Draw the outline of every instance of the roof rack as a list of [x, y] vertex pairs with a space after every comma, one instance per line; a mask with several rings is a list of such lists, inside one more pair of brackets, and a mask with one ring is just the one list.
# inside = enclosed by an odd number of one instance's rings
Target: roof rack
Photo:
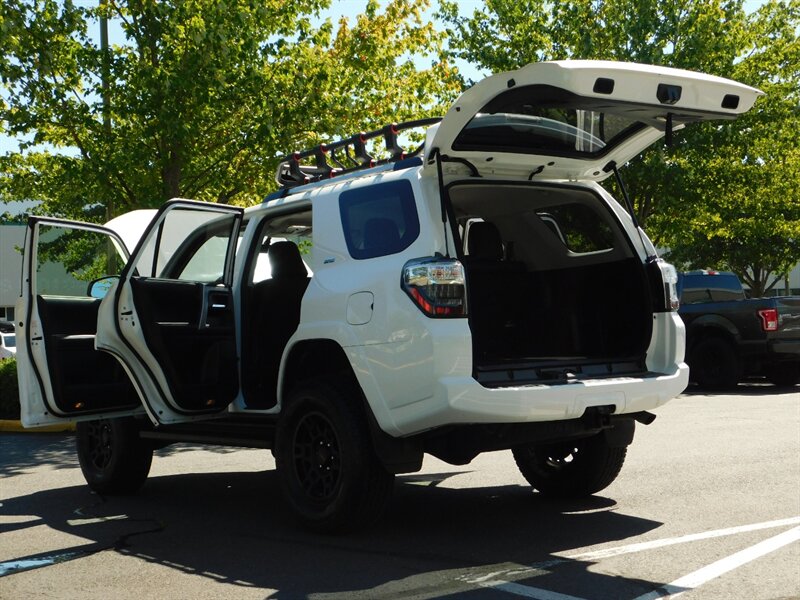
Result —
[[[417, 155], [422, 151], [424, 143], [408, 153], [398, 144], [398, 134], [403, 131], [432, 125], [442, 121], [441, 116], [398, 123], [392, 123], [374, 131], [357, 133], [347, 138], [328, 144], [322, 144], [283, 158], [279, 163], [276, 174], [276, 182], [284, 188], [294, 187], [400, 160]], [[386, 151], [390, 154], [388, 158], [378, 160], [367, 153], [366, 142], [383, 136]], [[301, 160], [314, 158], [314, 165], [302, 165]]]

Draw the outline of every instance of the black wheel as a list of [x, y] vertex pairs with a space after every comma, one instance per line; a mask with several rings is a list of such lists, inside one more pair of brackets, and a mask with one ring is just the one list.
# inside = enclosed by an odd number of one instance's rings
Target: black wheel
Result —
[[691, 379], [697, 383], [700, 388], [710, 390], [723, 390], [735, 387], [740, 379], [740, 369], [738, 357], [734, 348], [724, 339], [714, 337], [700, 340], [692, 350], [689, 362]]
[[109, 495], [134, 494], [144, 483], [148, 475], [154, 450], [139, 437], [139, 427], [133, 418], [117, 418], [77, 423], [77, 451], [82, 472], [90, 488], [99, 493]]
[[769, 381], [775, 385], [781, 387], [791, 387], [800, 383], [800, 363], [785, 362], [783, 363], [772, 364], [765, 367], [765, 373]]
[[328, 383], [316, 383], [302, 386], [291, 394], [281, 416], [278, 428], [275, 453], [277, 470], [284, 496], [298, 519], [306, 526], [317, 531], [336, 532], [368, 525], [376, 521], [383, 513], [391, 494], [394, 478], [380, 463], [373, 449], [359, 394], [344, 387]]
[[605, 488], [615, 480], [623, 465], [628, 447], [610, 447], [602, 433], [589, 438], [548, 444], [536, 444], [515, 448], [513, 454], [518, 468], [528, 482], [543, 495], [561, 498], [579, 498], [591, 495]]

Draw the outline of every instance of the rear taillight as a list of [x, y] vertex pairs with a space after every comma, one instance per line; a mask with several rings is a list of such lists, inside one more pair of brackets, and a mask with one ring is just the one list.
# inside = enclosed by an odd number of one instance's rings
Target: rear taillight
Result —
[[651, 277], [651, 282], [653, 293], [654, 308], [656, 312], [660, 312], [677, 311], [680, 305], [677, 287], [678, 275], [674, 266], [659, 258], [654, 258], [649, 261], [648, 266], [648, 272]]
[[779, 322], [778, 311], [775, 309], [764, 309], [758, 311], [758, 314], [761, 319], [761, 329], [766, 332], [773, 331], [777, 331], [779, 327]]
[[403, 268], [402, 279], [402, 286], [404, 290], [419, 308], [427, 315], [431, 317], [463, 317], [467, 314], [464, 270], [462, 264], [458, 260], [438, 258], [410, 260]]

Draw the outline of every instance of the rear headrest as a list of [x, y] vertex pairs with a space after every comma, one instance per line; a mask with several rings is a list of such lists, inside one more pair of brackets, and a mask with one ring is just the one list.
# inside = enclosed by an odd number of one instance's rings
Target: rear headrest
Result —
[[400, 241], [400, 235], [395, 221], [387, 218], [374, 218], [367, 221], [364, 226], [364, 250], [396, 249]]
[[292, 277], [307, 277], [307, 271], [298, 248], [294, 242], [288, 241], [281, 241], [270, 244], [268, 254], [271, 269], [271, 274], [272, 278]]
[[468, 236], [468, 255], [472, 258], [499, 260], [504, 259], [504, 250], [502, 240], [498, 230], [494, 224], [489, 222], [475, 222], [470, 225]]

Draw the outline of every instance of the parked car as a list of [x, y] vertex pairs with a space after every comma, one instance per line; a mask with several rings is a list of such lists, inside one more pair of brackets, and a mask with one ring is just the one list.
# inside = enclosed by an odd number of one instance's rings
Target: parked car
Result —
[[748, 299], [737, 274], [710, 270], [697, 270], [680, 274], [678, 284], [681, 302], [679, 313], [687, 328], [687, 361], [690, 366], [690, 379], [704, 389], [729, 389], [746, 377], [762, 375], [777, 386], [793, 386], [800, 382], [800, 297], [794, 296]]
[[[125, 227], [143, 221], [141, 212], [115, 220], [112, 229], [42, 217], [29, 220], [24, 259], [24, 293], [17, 308], [23, 424], [28, 426], [78, 420], [77, 450], [86, 482], [99, 493], [132, 493], [146, 481], [154, 446], [180, 441], [272, 448], [284, 497], [300, 521], [314, 529], [337, 530], [374, 521], [386, 507], [395, 474], [419, 471], [425, 452], [453, 464], [466, 464], [481, 452], [510, 448], [523, 475], [543, 495], [577, 498], [603, 490], [618, 476], [637, 423], [651, 423], [653, 410], [681, 392], [688, 382], [674, 268], [662, 261], [632, 215], [598, 183], [646, 147], [685, 123], [734, 118], [751, 107], [760, 91], [725, 79], [668, 68], [590, 61], [539, 63], [488, 78], [466, 91], [442, 118], [403, 123], [288, 155], [278, 166], [279, 191], [249, 209], [179, 200], [166, 203], [138, 236]], [[40, 253], [53, 259], [64, 246], [96, 249], [69, 289], [36, 270]], [[425, 126], [425, 144], [407, 156], [398, 144], [399, 132]], [[386, 159], [369, 156], [370, 140], [384, 140]]]
[[16, 354], [16, 343], [13, 323], [5, 321], [0, 321], [0, 360], [14, 357]]

